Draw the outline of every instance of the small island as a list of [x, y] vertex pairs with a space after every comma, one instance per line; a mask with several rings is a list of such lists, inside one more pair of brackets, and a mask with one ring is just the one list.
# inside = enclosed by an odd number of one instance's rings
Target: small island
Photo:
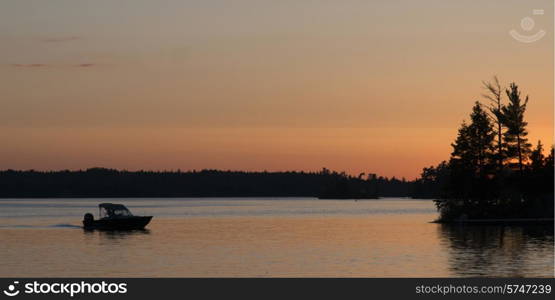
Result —
[[528, 133], [525, 118], [529, 97], [523, 97], [517, 84], [512, 83], [504, 90], [495, 76], [493, 81], [483, 83], [486, 92], [484, 96], [488, 101], [487, 106], [476, 101], [472, 109], [469, 122], [463, 121], [459, 129], [456, 139], [452, 144], [453, 151], [449, 161], [444, 161], [434, 167], [424, 168], [421, 178], [416, 181], [415, 196], [433, 198], [440, 214], [439, 219], [435, 222], [444, 223], [553, 223], [554, 207], [553, 185], [554, 181], [554, 151], [552, 146], [550, 152], [546, 157], [540, 140], [533, 149], [527, 138]]

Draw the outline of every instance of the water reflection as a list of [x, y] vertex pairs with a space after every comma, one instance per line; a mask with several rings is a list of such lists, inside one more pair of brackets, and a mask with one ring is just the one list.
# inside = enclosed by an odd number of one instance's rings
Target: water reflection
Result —
[[115, 239], [123, 239], [135, 236], [147, 235], [151, 233], [149, 229], [126, 230], [102, 230], [86, 229], [82, 229], [86, 236], [99, 236], [100, 238]]
[[553, 273], [554, 263], [553, 254], [554, 232], [552, 226], [498, 226], [456, 225], [441, 224], [438, 228], [438, 235], [441, 243], [448, 255], [449, 270], [456, 276], [516, 277], [533, 276], [543, 277]]
[[[51, 215], [56, 217], [20, 217], [6, 218], [0, 202], [0, 277], [227, 277], [417, 277], [516, 276], [539, 277], [553, 276], [553, 227], [481, 227], [448, 226], [428, 223], [438, 216], [432, 202], [419, 200], [323, 201], [312, 199], [296, 199], [173, 200], [159, 199], [153, 200], [127, 199], [127, 203], [159, 205], [157, 210], [144, 212], [165, 217], [156, 218], [144, 231], [82, 231], [80, 224], [83, 210], [79, 207], [70, 213], [60, 212], [60, 204], [78, 200], [44, 200], [40, 203], [52, 203], [52, 208], [29, 207], [40, 215]], [[94, 205], [107, 199], [93, 199]]]

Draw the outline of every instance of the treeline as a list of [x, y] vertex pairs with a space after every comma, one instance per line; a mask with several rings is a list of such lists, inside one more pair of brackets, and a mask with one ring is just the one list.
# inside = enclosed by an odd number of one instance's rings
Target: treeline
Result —
[[540, 140], [533, 149], [527, 138], [528, 133], [525, 118], [529, 97], [523, 97], [516, 83], [511, 83], [508, 88], [503, 88], [495, 76], [493, 82], [484, 82], [486, 105], [476, 101], [470, 115], [469, 121], [463, 121], [458, 131], [457, 139], [451, 144], [453, 149], [449, 161], [444, 161], [434, 167], [424, 168], [421, 177], [414, 184], [414, 198], [433, 198], [440, 213], [440, 220], [446, 221], [470, 219], [505, 218], [553, 218], [554, 189], [554, 151], [552, 146], [547, 156]]
[[347, 198], [408, 197], [411, 183], [403, 179], [379, 177], [373, 174], [354, 176], [325, 169], [319, 172], [252, 172], [209, 170], [183, 172], [179, 171], [139, 171], [135, 172], [101, 168], [92, 168], [87, 170], [71, 171], [20, 171], [10, 170], [0, 171], [0, 198], [81, 197], [255, 197], [300, 197]]

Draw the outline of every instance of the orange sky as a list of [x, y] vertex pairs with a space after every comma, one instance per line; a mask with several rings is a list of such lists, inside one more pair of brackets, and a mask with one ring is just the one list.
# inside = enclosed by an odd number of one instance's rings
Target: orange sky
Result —
[[[448, 158], [458, 127], [482, 92], [481, 83], [496, 73], [504, 84], [515, 80], [530, 98], [527, 115], [531, 142], [535, 144], [538, 137], [548, 145], [553, 143], [553, 1], [492, 0], [469, 3], [442, 0], [408, 1], [164, 1], [164, 5], [154, 1], [106, 1], [84, 2], [57, 0], [49, 2], [21, 0], [0, 3], [0, 101], [2, 105], [0, 112], [0, 169], [76, 169], [97, 166], [132, 169], [167, 169], [318, 170], [323, 167], [352, 173], [371, 172], [387, 176], [414, 178], [422, 168]], [[512, 28], [528, 35], [545, 28], [547, 35], [535, 43], [519, 43], [508, 34]], [[536, 26], [528, 32], [520, 29], [520, 20], [527, 16], [533, 17]], [[532, 9], [545, 9], [544, 15], [532, 15]]]

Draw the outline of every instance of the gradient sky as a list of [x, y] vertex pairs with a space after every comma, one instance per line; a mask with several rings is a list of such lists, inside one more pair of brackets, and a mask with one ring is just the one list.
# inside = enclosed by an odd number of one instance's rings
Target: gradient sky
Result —
[[[80, 1], [74, 0], [0, 1], [0, 169], [78, 169], [96, 166], [131, 169], [167, 169], [318, 170], [324, 167], [351, 173], [370, 172], [388, 176], [415, 178], [423, 168], [448, 158], [458, 127], [483, 92], [481, 82], [497, 74], [505, 85], [515, 80], [530, 98], [527, 116], [531, 141], [535, 144], [538, 138], [548, 145], [553, 144], [553, 1], [507, 0], [464, 1], [446, 0], [375, 0], [304, 0], [175, 1], [111, 0]], [[512, 28], [529, 35], [543, 28], [548, 33], [542, 40], [529, 44], [517, 42], [508, 33]], [[536, 27], [527, 33], [520, 28], [521, 18], [534, 17]], [[531, 10], [544, 8], [544, 16], [533, 16]]]

